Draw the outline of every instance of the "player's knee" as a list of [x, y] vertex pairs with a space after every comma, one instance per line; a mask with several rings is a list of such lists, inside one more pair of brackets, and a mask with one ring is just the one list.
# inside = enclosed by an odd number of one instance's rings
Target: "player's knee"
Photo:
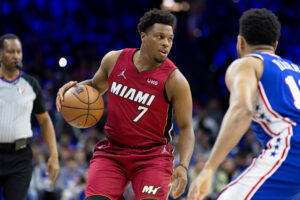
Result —
[[85, 199], [88, 200], [112, 200], [108, 197], [103, 195], [92, 195], [90, 196], [89, 196]]

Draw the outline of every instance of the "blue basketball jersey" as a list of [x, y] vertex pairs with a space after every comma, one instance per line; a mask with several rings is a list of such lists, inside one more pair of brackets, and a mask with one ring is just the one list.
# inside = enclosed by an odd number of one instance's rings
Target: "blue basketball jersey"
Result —
[[[258, 86], [259, 93], [258, 93], [255, 104], [255, 112], [251, 126], [255, 133], [258, 139], [263, 144], [264, 148], [271, 137], [278, 136], [282, 132], [289, 127], [293, 127], [299, 130], [300, 118], [300, 67], [288, 60], [282, 58], [276, 55], [265, 53], [253, 53], [246, 56], [253, 56], [262, 59], [264, 63], [264, 71]], [[299, 137], [300, 141], [300, 131], [294, 133], [294, 137]]]
[[281, 58], [276, 55], [265, 53], [253, 53], [246, 56], [251, 56], [256, 57], [262, 60], [264, 64], [263, 74], [258, 84], [258, 91], [255, 99], [253, 120], [251, 126], [255, 133], [258, 140], [262, 143], [263, 147], [261, 154], [254, 158], [250, 166], [232, 181], [223, 191], [219, 196], [218, 200], [291, 200], [299, 200], [300, 194], [300, 126], [300, 67], [288, 60]]

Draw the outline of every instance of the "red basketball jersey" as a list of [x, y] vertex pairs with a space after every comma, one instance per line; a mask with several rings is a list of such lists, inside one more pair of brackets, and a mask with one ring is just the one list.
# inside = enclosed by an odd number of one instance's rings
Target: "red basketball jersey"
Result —
[[166, 144], [171, 140], [174, 135], [172, 120], [172, 106], [167, 100], [165, 90], [165, 83], [169, 76], [177, 67], [168, 58], [158, 67], [156, 69], [139, 72], [133, 63], [133, 55], [139, 49], [124, 49], [118, 59], [115, 66], [109, 77], [108, 102], [107, 106], [108, 114], [105, 129], [110, 143], [123, 147], [132, 147], [141, 148], [159, 145]]

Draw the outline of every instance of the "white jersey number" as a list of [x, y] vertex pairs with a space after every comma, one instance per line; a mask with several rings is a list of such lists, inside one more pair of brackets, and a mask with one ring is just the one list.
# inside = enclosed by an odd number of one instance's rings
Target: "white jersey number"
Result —
[[[288, 76], [285, 78], [285, 82], [288, 86], [292, 95], [294, 100], [294, 104], [297, 109], [300, 109], [300, 90], [294, 78], [292, 77], [294, 76]], [[298, 84], [300, 87], [300, 81], [299, 79]]]
[[140, 106], [139, 105], [138, 110], [141, 111], [137, 117], [132, 121], [134, 122], [138, 122], [143, 115], [148, 111], [148, 108], [146, 107]]

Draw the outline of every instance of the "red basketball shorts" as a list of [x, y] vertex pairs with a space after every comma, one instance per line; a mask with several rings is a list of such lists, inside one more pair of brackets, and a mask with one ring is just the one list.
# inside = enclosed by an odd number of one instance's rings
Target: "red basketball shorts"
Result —
[[101, 149], [96, 150], [90, 162], [90, 167], [88, 175], [86, 190], [86, 198], [91, 199], [95, 199], [92, 197], [101, 196], [101, 199], [107, 199], [118, 200], [123, 198], [123, 193], [130, 181], [135, 194], [135, 199], [158, 199], [163, 200], [167, 199], [169, 191], [170, 178], [172, 174], [173, 162], [172, 145], [164, 145], [143, 149], [135, 149], [123, 148], [112, 146], [103, 142], [103, 146], [99, 145]]

